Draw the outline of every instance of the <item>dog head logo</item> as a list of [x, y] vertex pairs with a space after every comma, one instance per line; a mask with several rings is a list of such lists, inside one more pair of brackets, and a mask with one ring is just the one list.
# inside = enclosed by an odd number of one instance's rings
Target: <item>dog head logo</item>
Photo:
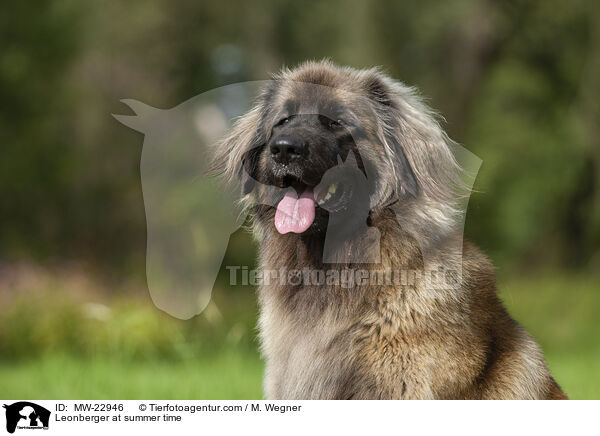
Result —
[[[200, 313], [207, 305], [231, 235], [251, 212], [258, 237], [271, 233], [275, 237], [304, 238], [320, 231], [323, 239], [321, 264], [378, 264], [380, 233], [370, 220], [372, 210], [384, 208], [394, 215], [403, 231], [414, 236], [425, 258], [428, 248], [437, 246], [433, 235], [462, 228], [468, 194], [447, 207], [432, 194], [435, 188], [450, 195], [450, 188], [426, 179], [444, 173], [443, 157], [460, 162], [470, 188], [481, 160], [442, 137], [435, 137], [440, 149], [427, 149], [420, 142], [423, 135], [442, 135], [432, 120], [409, 120], [413, 125], [394, 127], [390, 120], [406, 120], [405, 114], [392, 114], [396, 109], [386, 107], [384, 112], [368, 98], [347, 93], [343, 97], [355, 113], [340, 121], [336, 104], [316, 104], [336, 93], [324, 86], [302, 82], [300, 92], [286, 100], [282, 97], [272, 102], [276, 87], [293, 91], [294, 87], [267, 81], [231, 85], [202, 94], [169, 110], [160, 110], [133, 100], [123, 100], [136, 115], [114, 115], [120, 122], [145, 135], [140, 168], [147, 224], [146, 270], [151, 297], [157, 306], [176, 317], [186, 319]], [[461, 269], [462, 238], [457, 238], [456, 246], [449, 250], [457, 254], [456, 269]], [[216, 162], [224, 178], [211, 177], [209, 162]], [[391, 135], [393, 128], [400, 136], [413, 127], [406, 144]], [[434, 165], [430, 164], [425, 153], [434, 153]], [[427, 171], [421, 170], [416, 164], [428, 164]], [[360, 243], [347, 244], [359, 235]], [[250, 98], [259, 94], [258, 104]], [[312, 100], [301, 104], [303, 98]]]
[[6, 417], [6, 428], [9, 433], [14, 433], [16, 429], [48, 429], [50, 416], [50, 411], [43, 407], [31, 402], [21, 401], [23, 402], [17, 402], [10, 405], [4, 405]]

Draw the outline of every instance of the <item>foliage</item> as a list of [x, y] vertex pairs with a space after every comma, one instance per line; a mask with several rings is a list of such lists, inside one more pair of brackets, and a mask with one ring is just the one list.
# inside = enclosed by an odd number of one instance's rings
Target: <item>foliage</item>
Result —
[[[430, 1], [322, 2], [196, 2], [152, 0], [141, 5], [124, 1], [84, 6], [71, 0], [27, 2], [10, 1], [0, 22], [1, 42], [0, 59], [0, 126], [3, 155], [0, 177], [3, 222], [0, 232], [0, 256], [11, 261], [26, 258], [44, 261], [84, 260], [124, 274], [139, 273], [144, 265], [145, 224], [138, 172], [141, 137], [117, 124], [108, 114], [124, 110], [118, 99], [132, 96], [157, 107], [172, 106], [213, 87], [233, 82], [266, 78], [268, 72], [312, 58], [331, 57], [334, 61], [358, 67], [381, 65], [395, 77], [419, 88], [448, 120], [446, 127], [453, 137], [484, 160], [467, 220], [467, 234], [506, 267], [549, 265], [592, 268], [597, 260], [600, 222], [598, 105], [600, 64], [599, 9], [595, 2], [580, 0], [567, 3], [553, 0], [543, 2], [470, 0], [442, 3]], [[246, 250], [247, 260], [254, 254]]]
[[[189, 321], [179, 321], [160, 313], [145, 294], [123, 298], [103, 302], [97, 291], [63, 278], [64, 287], [57, 289], [51, 279], [38, 282], [34, 291], [19, 287], [22, 299], [0, 317], [0, 390], [7, 398], [83, 398], [92, 399], [115, 398], [163, 398], [244, 399], [261, 397], [262, 363], [258, 357], [255, 327], [257, 311], [252, 293], [216, 293], [212, 305], [201, 315]], [[597, 309], [600, 305], [600, 296], [592, 276], [544, 274], [536, 277], [504, 280], [500, 283], [501, 295], [512, 316], [525, 326], [543, 348], [548, 363], [557, 381], [573, 399], [593, 399], [600, 395], [600, 373], [596, 370], [600, 356], [600, 326], [597, 322]], [[80, 292], [74, 297], [69, 283]]]

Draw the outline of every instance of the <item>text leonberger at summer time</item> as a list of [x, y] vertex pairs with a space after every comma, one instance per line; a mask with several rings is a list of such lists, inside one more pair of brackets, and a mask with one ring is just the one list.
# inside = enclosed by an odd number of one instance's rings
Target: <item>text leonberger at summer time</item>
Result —
[[[358, 70], [323, 61], [305, 63], [294, 69], [281, 71], [262, 89], [255, 106], [235, 123], [230, 133], [216, 147], [212, 168], [233, 183], [241, 183], [243, 202], [250, 208], [253, 232], [259, 244], [260, 270], [297, 272], [305, 278], [265, 280], [259, 287], [261, 349], [266, 361], [264, 388], [267, 399], [567, 399], [548, 370], [541, 349], [524, 329], [509, 316], [496, 294], [494, 267], [475, 245], [463, 240], [460, 208], [469, 192], [449, 138], [445, 135], [432, 113], [411, 88], [393, 80], [376, 69]], [[454, 280], [432, 280], [432, 271], [452, 271]], [[360, 271], [354, 280], [340, 280]]]

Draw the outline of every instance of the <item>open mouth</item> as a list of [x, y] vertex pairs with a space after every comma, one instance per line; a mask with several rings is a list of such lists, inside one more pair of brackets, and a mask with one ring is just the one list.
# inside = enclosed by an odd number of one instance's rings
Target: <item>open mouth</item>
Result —
[[337, 213], [342, 212], [348, 208], [353, 195], [353, 190], [352, 185], [343, 181], [338, 181], [325, 184], [322, 183], [315, 188], [315, 200], [318, 206], [331, 213]]
[[331, 213], [341, 212], [347, 208], [349, 201], [352, 196], [352, 188], [337, 181], [328, 184], [321, 183], [314, 188], [304, 184], [296, 183], [287, 191], [282, 199], [278, 203], [275, 215], [275, 226], [278, 232], [282, 234], [289, 233], [303, 233], [312, 225], [315, 219], [315, 209], [319, 207]]
[[296, 233], [302, 233], [308, 229], [314, 221], [315, 217], [315, 204], [313, 191], [311, 187], [307, 187], [298, 195], [296, 189], [289, 188], [283, 198], [278, 203], [275, 215], [275, 226], [278, 232], [282, 234], [291, 232]]

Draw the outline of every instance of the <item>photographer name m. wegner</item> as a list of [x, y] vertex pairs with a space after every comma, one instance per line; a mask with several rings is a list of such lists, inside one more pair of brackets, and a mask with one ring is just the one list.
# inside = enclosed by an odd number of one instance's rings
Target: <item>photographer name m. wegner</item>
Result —
[[247, 266], [229, 265], [225, 267], [229, 272], [229, 284], [233, 286], [240, 285], [260, 286], [274, 284], [300, 286], [321, 286], [325, 285], [346, 288], [350, 288], [354, 286], [375, 285], [386, 286], [401, 286], [412, 288], [418, 283], [424, 281], [433, 288], [442, 289], [452, 289], [457, 287], [460, 282], [460, 271], [444, 268], [416, 270], [410, 270], [380, 269], [376, 270], [347, 268], [313, 269], [308, 268], [298, 269], [251, 269]]

